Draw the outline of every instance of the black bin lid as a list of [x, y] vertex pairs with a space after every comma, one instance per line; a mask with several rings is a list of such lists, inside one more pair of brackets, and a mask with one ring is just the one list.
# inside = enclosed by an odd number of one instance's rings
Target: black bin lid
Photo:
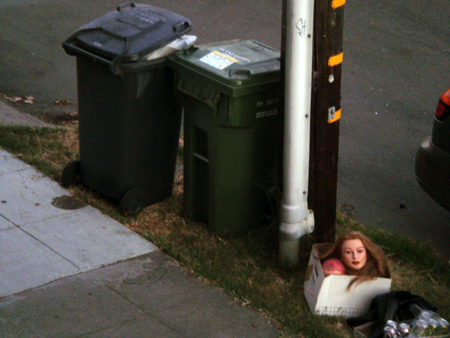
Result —
[[117, 7], [116, 11], [111, 12], [85, 25], [79, 29], [68, 39], [63, 44], [65, 51], [70, 55], [82, 54], [108, 63], [115, 63], [135, 61], [141, 57], [167, 44], [191, 30], [191, 22], [186, 18], [170, 11], [149, 5], [129, 3]]

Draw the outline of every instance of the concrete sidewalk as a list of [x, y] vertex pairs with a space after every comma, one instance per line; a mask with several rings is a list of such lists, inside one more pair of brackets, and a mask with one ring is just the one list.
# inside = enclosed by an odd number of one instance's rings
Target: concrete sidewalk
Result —
[[[278, 337], [278, 332], [274, 325], [258, 313], [241, 306], [220, 289], [209, 286], [184, 273], [173, 260], [152, 244], [113, 219], [103, 214], [99, 210], [75, 200], [69, 191], [4, 150], [0, 151], [0, 336], [13, 338], [28, 337], [128, 337], [132, 338], [165, 337]], [[41, 125], [41, 122], [27, 117], [0, 102], [0, 123], [7, 124], [11, 121], [23, 121], [15, 124]]]

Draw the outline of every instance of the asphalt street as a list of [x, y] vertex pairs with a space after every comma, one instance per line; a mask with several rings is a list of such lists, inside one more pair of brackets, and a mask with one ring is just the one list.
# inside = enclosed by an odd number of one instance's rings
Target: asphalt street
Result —
[[[421, 0], [405, 3], [392, 0], [348, 0], [345, 5], [344, 26], [344, 54], [342, 88], [342, 109], [338, 183], [338, 209], [364, 224], [393, 231], [432, 243], [437, 250], [450, 258], [450, 214], [428, 197], [417, 184], [414, 173], [414, 156], [421, 141], [430, 134], [435, 106], [439, 97], [449, 86], [450, 68], [446, 67], [450, 54], [448, 41], [450, 22], [448, 2], [436, 0]], [[82, 25], [116, 8], [120, 3], [109, 0], [92, 0], [88, 2], [77, 0], [3, 0], [0, 5], [2, 15], [0, 33], [0, 92], [10, 97], [33, 97], [33, 104], [17, 103], [16, 108], [40, 117], [61, 116], [76, 111], [76, 106], [70, 103], [77, 103], [75, 59], [64, 52], [60, 44]], [[139, 1], [161, 7], [188, 17], [193, 23], [193, 34], [198, 37], [198, 44], [239, 38], [256, 40], [276, 48], [281, 46], [281, 0], [261, 0], [257, 3], [247, 0], [206, 0], [202, 1], [176, 0]], [[55, 100], [65, 104], [56, 105]]]

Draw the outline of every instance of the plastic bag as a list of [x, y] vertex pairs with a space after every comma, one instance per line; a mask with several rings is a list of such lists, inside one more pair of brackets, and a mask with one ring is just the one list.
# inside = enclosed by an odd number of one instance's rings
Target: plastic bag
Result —
[[188, 48], [192, 46], [196, 41], [197, 37], [192, 35], [183, 35], [165, 46], [158, 49], [142, 57], [144, 59], [148, 61], [168, 56], [177, 52]]

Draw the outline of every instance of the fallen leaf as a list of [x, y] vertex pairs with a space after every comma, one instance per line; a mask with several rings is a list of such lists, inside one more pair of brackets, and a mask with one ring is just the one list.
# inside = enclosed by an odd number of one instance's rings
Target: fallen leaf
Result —
[[53, 103], [56, 105], [67, 106], [74, 105], [73, 103], [67, 100], [55, 100]]
[[6, 99], [12, 102], [18, 102], [22, 100], [22, 98], [18, 97], [9, 97], [5, 95], [4, 94], [5, 99]]
[[29, 104], [33, 104], [34, 97], [30, 96], [28, 96], [24, 102], [25, 103]]

